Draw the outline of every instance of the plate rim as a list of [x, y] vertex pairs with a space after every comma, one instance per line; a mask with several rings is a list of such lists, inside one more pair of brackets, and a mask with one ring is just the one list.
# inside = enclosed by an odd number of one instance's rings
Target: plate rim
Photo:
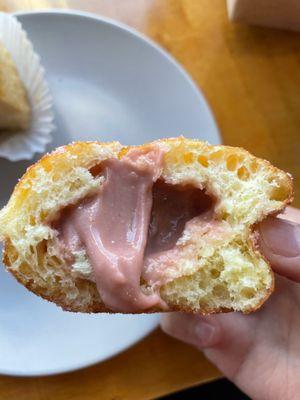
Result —
[[105, 357], [101, 358], [97, 357], [89, 362], [80, 362], [76, 364], [74, 362], [73, 367], [66, 367], [58, 369], [54, 369], [42, 370], [38, 372], [26, 372], [17, 370], [13, 372], [8, 369], [6, 370], [0, 367], [0, 376], [23, 377], [33, 378], [38, 377], [54, 376], [67, 373], [70, 373], [82, 370], [82, 369], [92, 367], [98, 364], [105, 362], [118, 355], [128, 350], [139, 343], [156, 329], [159, 327], [159, 313], [154, 321], [151, 321], [151, 327], [147, 328], [147, 329], [143, 335], [133, 342], [130, 343], [125, 346], [121, 347], [116, 351]]
[[[54, 9], [22, 11], [18, 11], [11, 14], [22, 21], [22, 17], [33, 16], [55, 15], [72, 17], [72, 16], [95, 20], [97, 22], [106, 24], [121, 31], [129, 33], [133, 38], [143, 42], [170, 62], [174, 68], [178, 71], [185, 80], [196, 95], [200, 104], [205, 108], [204, 111], [210, 118], [211, 128], [211, 132], [214, 138], [214, 144], [221, 144], [221, 137], [215, 117], [202, 91], [198, 86], [193, 79], [180, 63], [175, 58], [149, 37], [122, 22], [120, 22], [111, 18], [83, 11], [70, 9], [60, 9], [54, 8]], [[54, 369], [42, 370], [38, 372], [11, 371], [0, 368], [0, 374], [5, 376], [26, 377], [52, 376], [64, 373], [73, 372], [87, 367], [91, 367], [97, 364], [108, 360], [137, 344], [157, 328], [159, 324], [159, 315], [157, 315], [157, 319], [152, 321], [148, 329], [136, 340], [121, 348], [105, 357], [98, 357], [88, 362], [80, 362], [75, 365], [58, 369]]]
[[53, 8], [51, 9], [40, 10], [18, 11], [11, 14], [17, 18], [19, 17], [47, 15], [71, 16], [80, 17], [93, 20], [110, 26], [119, 30], [130, 34], [135, 39], [137, 39], [145, 44], [157, 52], [163, 57], [167, 59], [186, 81], [194, 92], [194, 93], [198, 98], [199, 103], [205, 108], [205, 113], [210, 117], [211, 131], [213, 137], [213, 144], [217, 145], [222, 144], [222, 139], [219, 127], [213, 112], [201, 88], [196, 83], [189, 73], [185, 69], [173, 56], [157, 43], [143, 33], [124, 23], [108, 17], [93, 13], [74, 9], [58, 8]]

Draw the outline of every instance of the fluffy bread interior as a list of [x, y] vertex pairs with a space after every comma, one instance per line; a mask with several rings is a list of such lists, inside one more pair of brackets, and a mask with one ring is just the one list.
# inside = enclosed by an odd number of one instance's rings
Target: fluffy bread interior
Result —
[[10, 55], [1, 42], [0, 43], [0, 130], [14, 130], [18, 129], [25, 130], [29, 126], [30, 116], [30, 108], [29, 101], [27, 97], [27, 94], [16, 67]]
[[[192, 185], [205, 191], [216, 198], [215, 216], [222, 231], [226, 230], [226, 235], [220, 234], [208, 235], [204, 232], [195, 239], [186, 229], [179, 240], [181, 248], [180, 256], [175, 268], [170, 269], [169, 282], [160, 288], [160, 294], [171, 310], [191, 311], [205, 314], [230, 310], [249, 312], [258, 308], [268, 297], [273, 289], [273, 274], [268, 264], [256, 247], [254, 226], [268, 215], [280, 212], [292, 199], [292, 180], [289, 175], [274, 167], [269, 162], [257, 158], [242, 149], [225, 146], [212, 146], [203, 142], [180, 137], [152, 142], [166, 150], [161, 178], [169, 185]], [[0, 211], [0, 235], [5, 242], [4, 263], [20, 282], [37, 294], [59, 305], [65, 310], [87, 312], [98, 312], [109, 311], [102, 302], [92, 277], [91, 266], [84, 251], [74, 254], [75, 262], [70, 269], [57, 249], [57, 233], [50, 223], [64, 207], [77, 202], [97, 189], [104, 179], [95, 172], [103, 160], [111, 158], [120, 158], [130, 149], [117, 143], [79, 142], [59, 148], [43, 158], [29, 169], [17, 185], [7, 205]], [[148, 287], [146, 281], [141, 280], [141, 287], [147, 294]]]

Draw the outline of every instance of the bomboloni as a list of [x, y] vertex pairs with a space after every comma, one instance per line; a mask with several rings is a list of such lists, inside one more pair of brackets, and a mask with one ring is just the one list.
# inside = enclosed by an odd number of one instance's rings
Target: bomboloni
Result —
[[292, 180], [290, 175], [274, 167], [267, 161], [255, 157], [243, 149], [226, 146], [213, 146], [203, 142], [180, 137], [160, 140], [140, 146], [123, 147], [120, 143], [78, 142], [59, 148], [29, 168], [16, 187], [8, 203], [0, 212], [0, 234], [4, 244], [4, 265], [22, 284], [35, 293], [69, 311], [138, 313], [177, 310], [204, 314], [228, 311], [241, 311], [246, 313], [256, 310], [270, 295], [274, 286], [274, 278], [270, 267], [257, 248], [256, 224], [269, 215], [279, 213], [292, 199]]

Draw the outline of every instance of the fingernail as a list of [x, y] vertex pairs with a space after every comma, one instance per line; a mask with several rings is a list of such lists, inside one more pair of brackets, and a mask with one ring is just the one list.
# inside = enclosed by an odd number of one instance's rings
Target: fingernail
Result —
[[194, 332], [196, 339], [196, 343], [197, 347], [202, 348], [204, 348], [212, 346], [216, 342], [215, 338], [216, 334], [216, 330], [215, 326], [206, 322], [201, 321], [196, 324], [194, 328]]
[[202, 349], [213, 346], [218, 340], [218, 330], [215, 323], [213, 323], [213, 319], [209, 320], [208, 317], [199, 317], [198, 315], [184, 314], [170, 314], [162, 317], [161, 325], [163, 330], [170, 335], [176, 338], [185, 342], [193, 345], [200, 349]]
[[263, 221], [260, 225], [260, 238], [263, 242], [263, 245], [267, 247], [272, 253], [286, 257], [294, 257], [300, 255], [300, 225], [289, 221], [277, 218], [271, 217]]

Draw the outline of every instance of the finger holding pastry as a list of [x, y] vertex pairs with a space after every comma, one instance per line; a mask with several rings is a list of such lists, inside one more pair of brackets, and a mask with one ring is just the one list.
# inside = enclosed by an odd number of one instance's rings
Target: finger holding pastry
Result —
[[294, 208], [288, 207], [284, 213], [275, 218], [271, 216], [261, 223], [259, 228], [260, 236], [260, 243], [264, 242], [261, 247], [264, 255], [271, 263], [273, 269], [282, 276], [276, 275], [276, 289], [274, 293], [261, 309], [250, 315], [242, 315], [238, 313], [231, 313], [220, 315], [201, 316], [184, 313], [168, 313], [163, 316], [161, 322], [162, 329], [168, 334], [176, 338], [192, 345], [203, 351], [207, 358], [217, 366], [227, 378], [231, 380], [247, 394], [250, 398], [270, 400], [283, 399], [297, 399], [300, 391], [299, 379], [300, 369], [299, 361], [300, 357], [299, 337], [300, 325], [300, 272], [299, 253], [295, 244], [300, 240], [300, 211]]

